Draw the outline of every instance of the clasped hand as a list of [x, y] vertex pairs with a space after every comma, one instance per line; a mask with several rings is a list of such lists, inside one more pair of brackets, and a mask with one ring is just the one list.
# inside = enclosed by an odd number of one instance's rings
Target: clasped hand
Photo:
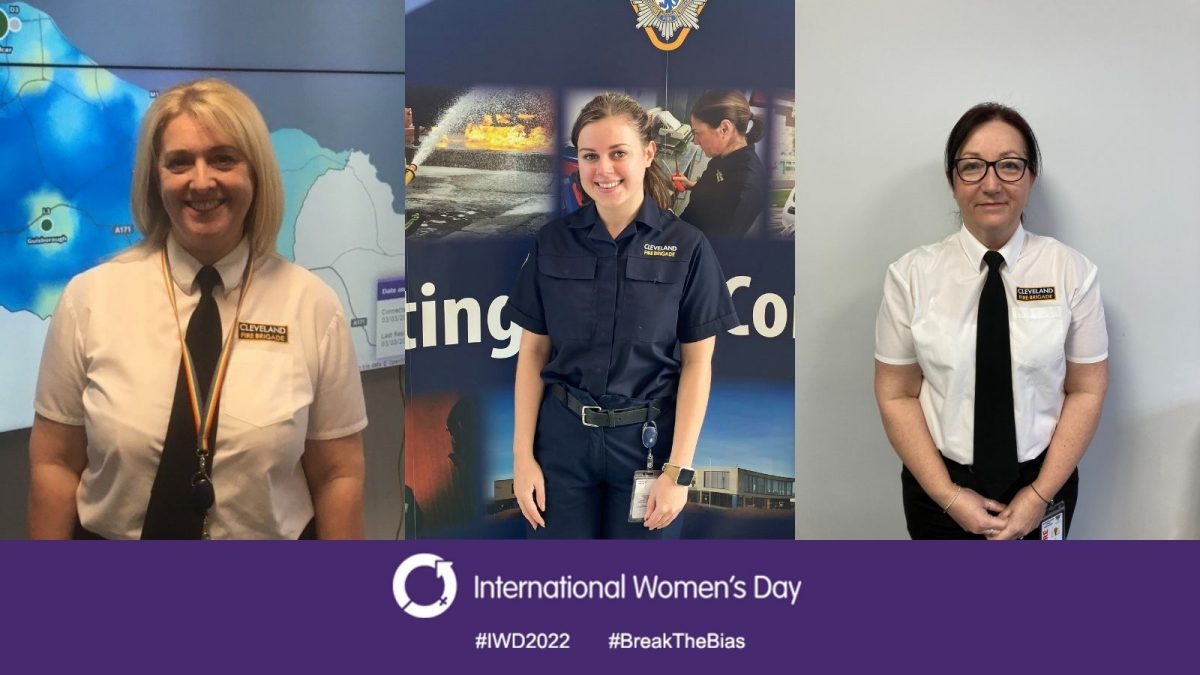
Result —
[[964, 531], [984, 536], [990, 540], [1020, 539], [1034, 529], [1040, 522], [1046, 511], [1046, 504], [1029, 487], [1020, 490], [1010, 503], [1006, 504], [987, 498], [968, 488], [962, 488], [962, 492], [947, 512]]

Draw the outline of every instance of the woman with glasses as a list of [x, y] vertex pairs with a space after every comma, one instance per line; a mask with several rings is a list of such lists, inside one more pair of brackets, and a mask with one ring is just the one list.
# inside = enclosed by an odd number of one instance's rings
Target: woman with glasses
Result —
[[961, 213], [961, 229], [939, 242], [912, 250], [889, 267], [876, 326], [876, 396], [887, 436], [903, 462], [902, 493], [908, 532], [915, 539], [973, 539], [1064, 538], [1072, 519], [1078, 492], [1078, 464], [1096, 430], [1107, 385], [1107, 335], [1095, 264], [1055, 239], [1026, 232], [1021, 218], [1040, 169], [1039, 149], [1031, 127], [1017, 111], [997, 103], [983, 103], [968, 110], [950, 132], [945, 152], [945, 174]]

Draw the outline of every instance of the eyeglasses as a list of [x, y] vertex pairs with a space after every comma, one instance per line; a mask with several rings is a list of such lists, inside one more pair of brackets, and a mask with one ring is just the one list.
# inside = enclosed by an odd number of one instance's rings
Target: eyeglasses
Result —
[[1018, 157], [1011, 157], [989, 162], [979, 158], [962, 158], [954, 161], [954, 169], [963, 183], [974, 184], [983, 180], [989, 168], [993, 168], [998, 179], [1004, 182], [1016, 182], [1021, 180], [1025, 174], [1029, 163], [1027, 159]]

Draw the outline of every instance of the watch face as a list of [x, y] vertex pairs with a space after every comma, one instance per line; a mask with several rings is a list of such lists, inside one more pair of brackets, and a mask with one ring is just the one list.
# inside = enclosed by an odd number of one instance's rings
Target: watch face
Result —
[[676, 482], [679, 485], [691, 485], [694, 475], [694, 470], [689, 468], [684, 468], [680, 467], [678, 471]]

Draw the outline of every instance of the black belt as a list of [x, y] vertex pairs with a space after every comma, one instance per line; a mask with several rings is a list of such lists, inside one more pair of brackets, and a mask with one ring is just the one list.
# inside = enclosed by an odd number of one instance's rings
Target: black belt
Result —
[[670, 402], [669, 398], [654, 399], [647, 404], [635, 407], [619, 409], [607, 409], [594, 405], [585, 405], [568, 392], [561, 384], [555, 384], [550, 387], [551, 393], [574, 413], [578, 415], [582, 424], [588, 427], [614, 427], [645, 423], [648, 419], [653, 420]]
[[[1024, 470], [1039, 469], [1044, 461], [1048, 450], [1048, 446], [1043, 452], [1033, 459], [1021, 462], [1018, 462], [1018, 468]], [[974, 474], [974, 466], [961, 464], [942, 455], [943, 460], [948, 469], [957, 469], [963, 472]]]

